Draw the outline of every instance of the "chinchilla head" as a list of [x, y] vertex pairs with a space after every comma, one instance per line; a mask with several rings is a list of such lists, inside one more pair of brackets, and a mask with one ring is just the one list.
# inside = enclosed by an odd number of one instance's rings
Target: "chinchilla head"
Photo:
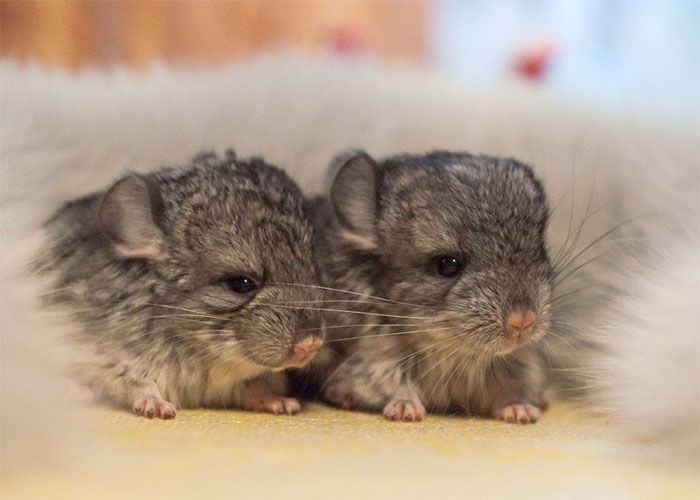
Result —
[[[312, 249], [312, 229], [305, 201], [296, 185], [281, 171], [259, 160], [239, 161], [231, 154], [223, 160], [214, 155], [201, 155], [190, 168], [164, 169], [148, 175], [130, 175], [117, 182], [102, 196], [97, 209], [97, 225], [117, 261], [139, 261], [144, 264], [130, 273], [114, 274], [113, 280], [132, 280], [134, 271], [152, 275], [150, 304], [157, 304], [154, 320], [157, 329], [172, 333], [171, 340], [201, 347], [214, 357], [231, 358], [242, 357], [257, 365], [274, 368], [300, 365], [309, 361], [322, 340], [321, 317], [312, 305], [319, 298], [317, 269]], [[294, 349], [300, 342], [304, 349]]]
[[349, 266], [356, 262], [366, 266], [365, 279], [372, 284], [376, 294], [394, 301], [380, 303], [415, 318], [409, 321], [422, 325], [411, 327], [430, 340], [458, 340], [464, 348], [473, 352], [502, 355], [542, 338], [548, 330], [552, 271], [545, 245], [545, 232], [548, 220], [548, 206], [542, 186], [529, 167], [515, 160], [458, 153], [436, 152], [423, 156], [401, 155], [377, 162], [363, 152], [353, 152], [338, 157], [331, 189], [331, 204], [344, 244], [340, 246]]

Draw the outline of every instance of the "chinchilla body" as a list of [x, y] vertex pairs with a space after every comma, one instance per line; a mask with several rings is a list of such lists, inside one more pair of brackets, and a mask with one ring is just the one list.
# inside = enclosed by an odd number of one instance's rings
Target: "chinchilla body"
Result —
[[323, 340], [320, 314], [314, 309], [288, 306], [319, 299], [318, 274], [312, 247], [313, 231], [306, 203], [296, 185], [281, 171], [257, 159], [241, 162], [230, 151], [223, 159], [213, 154], [200, 155], [187, 167], [161, 169], [148, 175], [127, 175], [108, 190], [66, 204], [45, 225], [47, 237], [35, 270], [50, 277], [51, 287], [44, 296], [46, 304], [66, 310], [75, 324], [70, 339], [88, 355], [73, 367], [76, 376], [99, 396], [148, 416], [173, 417], [176, 407], [216, 406], [294, 413], [300, 408], [297, 401], [286, 397], [284, 368], [305, 365]]

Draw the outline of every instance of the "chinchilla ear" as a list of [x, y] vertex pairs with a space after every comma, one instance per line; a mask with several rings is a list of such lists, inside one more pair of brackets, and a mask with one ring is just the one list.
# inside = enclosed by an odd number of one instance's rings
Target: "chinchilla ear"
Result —
[[331, 202], [340, 225], [343, 231], [343, 236], [366, 249], [375, 248], [377, 243], [376, 227], [378, 204], [379, 171], [376, 163], [366, 152], [354, 151], [337, 158], [335, 164], [340, 165], [331, 186], [330, 191]]
[[98, 211], [98, 226], [106, 238], [123, 257], [156, 259], [161, 258], [163, 251], [163, 234], [160, 228], [163, 216], [163, 203], [159, 189], [153, 182], [139, 175], [132, 174], [120, 180], [110, 188], [102, 198]]

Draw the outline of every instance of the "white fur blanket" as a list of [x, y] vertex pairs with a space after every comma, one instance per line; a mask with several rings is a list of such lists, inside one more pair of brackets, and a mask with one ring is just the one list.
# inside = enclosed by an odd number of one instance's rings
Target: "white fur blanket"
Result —
[[[43, 368], [55, 347], [48, 340], [68, 326], [48, 321], [36, 313], [36, 286], [25, 279], [22, 267], [37, 246], [40, 223], [64, 201], [104, 187], [126, 170], [145, 171], [167, 164], [181, 164], [200, 150], [234, 148], [240, 156], [259, 155], [288, 170], [308, 194], [323, 191], [325, 166], [336, 152], [352, 147], [364, 148], [374, 155], [442, 149], [454, 149], [514, 157], [532, 164], [544, 183], [554, 210], [549, 244], [554, 251], [564, 245], [573, 228], [586, 219], [577, 244], [583, 247], [620, 222], [643, 215], [624, 235], [642, 243], [655, 257], [615, 262], [616, 254], [597, 261], [590, 271], [602, 283], [619, 279], [617, 272], [634, 261], [639, 282], [629, 285], [630, 296], [608, 323], [586, 316], [574, 327], [595, 333], [615, 331], [609, 353], [595, 370], [605, 383], [607, 408], [632, 414], [634, 432], [655, 433], [697, 446], [699, 362], [697, 301], [700, 270], [697, 221], [700, 144], [697, 117], [666, 117], [653, 110], [612, 115], [590, 103], [574, 102], [525, 85], [507, 84], [484, 90], [469, 89], [446, 78], [410, 70], [386, 69], [367, 63], [304, 60], [277, 55], [221, 70], [196, 73], [159, 67], [140, 75], [117, 71], [107, 75], [92, 73], [75, 76], [7, 65], [1, 66], [0, 173], [2, 240], [2, 452], [14, 461], [47, 453], [68, 434], [59, 416], [66, 403], [64, 382]], [[41, 416], [53, 414], [50, 425]]]

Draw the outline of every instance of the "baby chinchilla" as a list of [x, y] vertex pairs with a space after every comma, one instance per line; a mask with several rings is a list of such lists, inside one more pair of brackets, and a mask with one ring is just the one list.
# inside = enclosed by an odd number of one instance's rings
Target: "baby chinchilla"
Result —
[[486, 416], [522, 423], [535, 422], [547, 402], [539, 341], [548, 332], [552, 271], [544, 240], [549, 210], [542, 186], [529, 167], [515, 160], [458, 153], [436, 152], [422, 156], [403, 155], [376, 162], [365, 153], [355, 152], [339, 158], [329, 200], [316, 200], [316, 222], [321, 232], [320, 244], [326, 256], [323, 266], [333, 287], [354, 292], [337, 292], [348, 304], [333, 322], [348, 327], [335, 329], [330, 343], [342, 361], [323, 382], [323, 397], [340, 407], [382, 410], [388, 420], [422, 420], [426, 410]]
[[52, 284], [45, 301], [68, 311], [77, 324], [73, 338], [91, 354], [76, 366], [75, 374], [99, 396], [133, 409], [139, 416], [173, 418], [177, 407], [229, 407], [276, 413], [298, 413], [299, 401], [286, 396], [285, 368], [305, 366], [322, 345], [322, 319], [315, 309], [294, 307], [296, 303], [308, 303], [318, 300], [318, 273], [313, 254], [311, 220], [300, 190], [283, 172], [259, 159], [240, 161], [230, 152], [222, 159], [211, 153], [199, 156], [186, 168], [166, 168], [147, 175], [127, 175], [106, 191], [65, 204], [45, 225], [49, 238], [38, 261], [38, 271], [49, 276]]

